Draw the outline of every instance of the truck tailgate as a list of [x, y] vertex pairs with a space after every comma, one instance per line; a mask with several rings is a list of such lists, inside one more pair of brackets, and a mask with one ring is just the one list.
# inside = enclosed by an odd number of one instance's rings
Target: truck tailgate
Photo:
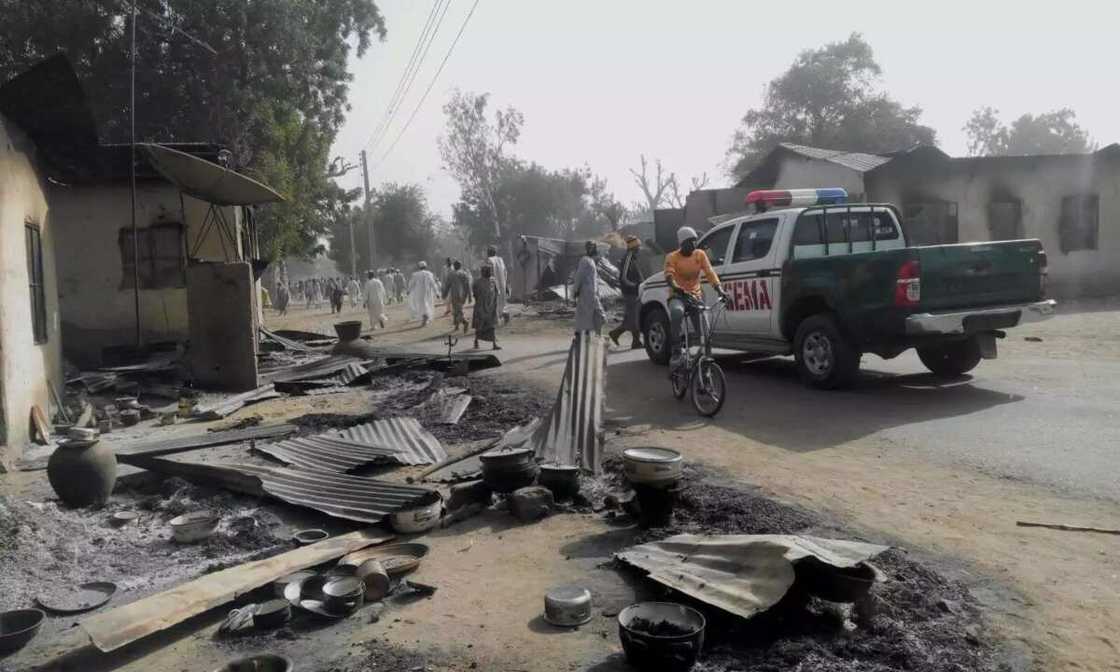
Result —
[[1040, 271], [1042, 246], [1038, 239], [934, 246], [916, 248], [921, 266], [921, 310], [932, 311], [1005, 304], [1020, 304], [1041, 300]]

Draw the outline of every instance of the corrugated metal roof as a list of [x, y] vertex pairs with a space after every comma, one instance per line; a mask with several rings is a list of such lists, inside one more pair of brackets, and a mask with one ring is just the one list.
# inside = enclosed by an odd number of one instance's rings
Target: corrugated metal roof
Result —
[[125, 462], [129, 456], [154, 457], [189, 451], [202, 448], [254, 440], [274, 439], [296, 433], [300, 427], [290, 424], [279, 424], [224, 431], [203, 433], [151, 442], [144, 441], [126, 444], [116, 449], [118, 461]]
[[557, 399], [549, 415], [534, 434], [533, 439], [537, 455], [546, 461], [567, 465], [579, 465], [587, 471], [598, 474], [601, 464], [601, 425], [605, 395], [605, 339], [590, 332], [578, 332], [573, 340]]
[[454, 389], [440, 389], [422, 405], [424, 412], [430, 414], [438, 424], [457, 424], [473, 399], [471, 395], [465, 393], [459, 388]]
[[799, 535], [694, 535], [684, 534], [630, 548], [616, 555], [617, 559], [647, 571], [650, 579], [733, 614], [748, 618], [771, 607], [783, 597], [795, 581], [794, 564], [811, 557], [832, 567], [851, 568], [887, 550], [887, 546]]
[[289, 383], [324, 378], [335, 374], [353, 364], [362, 364], [364, 360], [360, 358], [343, 355], [332, 355], [308, 363], [267, 373], [260, 377], [268, 382], [281, 383]]
[[266, 493], [289, 503], [314, 509], [334, 517], [376, 524], [392, 513], [416, 504], [433, 495], [435, 491], [425, 488], [355, 476], [298, 469], [259, 467], [248, 465], [231, 465], [232, 469], [259, 478], [263, 489]]
[[224, 418], [251, 403], [282, 397], [275, 389], [274, 384], [267, 384], [250, 391], [225, 397], [211, 404], [197, 406], [194, 416], [206, 419], [219, 419]]
[[292, 439], [272, 444], [256, 444], [255, 449], [293, 466], [319, 471], [342, 473], [349, 472], [364, 466], [389, 462], [401, 463], [400, 453], [396, 450], [359, 443], [334, 436], [317, 435]]
[[448, 455], [437, 438], [425, 430], [414, 417], [397, 417], [379, 420], [339, 431], [338, 435], [345, 439], [362, 444], [395, 450], [399, 454], [398, 458], [402, 463], [410, 465], [436, 464], [447, 459]]
[[370, 371], [360, 364], [356, 363], [351, 363], [346, 365], [343, 369], [329, 376], [322, 378], [308, 379], [300, 382], [320, 384], [331, 387], [349, 386], [369, 376]]
[[780, 146], [788, 150], [808, 158], [828, 161], [861, 172], [865, 172], [891, 161], [890, 157], [867, 153], [833, 150], [788, 143], [781, 143]]

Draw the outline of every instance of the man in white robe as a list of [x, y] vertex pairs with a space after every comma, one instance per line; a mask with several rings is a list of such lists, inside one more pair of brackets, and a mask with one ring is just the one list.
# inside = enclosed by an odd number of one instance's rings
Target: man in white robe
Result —
[[369, 317], [371, 331], [378, 325], [384, 329], [386, 326], [386, 316], [384, 310], [386, 295], [386, 291], [382, 282], [378, 279], [373, 271], [367, 271], [368, 278], [365, 285], [364, 291], [364, 295]]
[[496, 247], [491, 245], [487, 250], [487, 261], [491, 266], [493, 270], [493, 276], [498, 288], [498, 314], [501, 319], [508, 323], [509, 319], [506, 304], [506, 300], [508, 288], [508, 279], [506, 267], [503, 259], [498, 255]]
[[437, 282], [433, 274], [427, 270], [427, 263], [422, 261], [418, 265], [418, 269], [412, 276], [409, 283], [409, 308], [413, 320], [421, 320], [421, 327], [426, 326], [435, 314], [435, 301], [439, 291]]

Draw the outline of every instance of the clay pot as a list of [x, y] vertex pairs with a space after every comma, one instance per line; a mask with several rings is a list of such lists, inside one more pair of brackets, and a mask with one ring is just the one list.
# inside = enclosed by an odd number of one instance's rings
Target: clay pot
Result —
[[88, 446], [83, 441], [70, 444], [63, 444], [54, 451], [49, 458], [47, 470], [49, 482], [57, 495], [67, 505], [72, 507], [93, 506], [101, 506], [107, 502], [115, 484], [117, 472], [117, 461], [111, 448], [107, 444], [97, 443]]

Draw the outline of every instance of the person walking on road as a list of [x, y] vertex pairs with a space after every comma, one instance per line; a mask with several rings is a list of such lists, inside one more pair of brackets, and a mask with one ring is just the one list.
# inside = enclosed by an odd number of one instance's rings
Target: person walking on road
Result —
[[506, 299], [508, 288], [507, 282], [508, 278], [505, 264], [503, 259], [498, 255], [496, 246], [490, 245], [487, 249], [487, 259], [485, 263], [490, 264], [492, 271], [492, 276], [498, 288], [498, 314], [507, 324], [509, 319], [506, 304]]
[[438, 287], [435, 277], [427, 268], [426, 262], [422, 261], [418, 263], [418, 269], [411, 277], [409, 287], [409, 307], [413, 320], [420, 320], [422, 328], [429, 323], [435, 312], [435, 299], [438, 294]]
[[399, 303], [403, 303], [407, 283], [404, 275], [399, 268], [394, 268], [392, 274], [396, 300]]
[[631, 349], [638, 349], [642, 348], [640, 333], [639, 315], [640, 303], [638, 294], [640, 285], [644, 277], [639, 265], [640, 240], [635, 236], [630, 235], [626, 239], [627, 249], [620, 266], [619, 280], [624, 306], [624, 314], [622, 323], [608, 333], [615, 346], [620, 346], [619, 337], [625, 332], [629, 331], [631, 335]]
[[592, 241], [587, 241], [585, 245], [586, 254], [580, 260], [574, 277], [573, 292], [577, 302], [575, 318], [575, 332], [588, 331], [600, 334], [601, 328], [605, 321], [605, 314], [600, 301], [598, 285], [598, 277], [596, 259], [598, 255], [598, 246]]
[[475, 331], [474, 349], [478, 349], [480, 340], [492, 342], [494, 350], [500, 350], [496, 337], [496, 328], [498, 320], [498, 300], [499, 290], [496, 280], [492, 277], [493, 269], [488, 264], [484, 264], [481, 269], [481, 277], [474, 282], [473, 292], [475, 303], [472, 318], [472, 325]]
[[378, 324], [382, 329], [386, 328], [386, 316], [384, 311], [386, 294], [383, 284], [376, 276], [375, 271], [368, 271], [366, 283], [364, 289], [364, 296], [369, 318], [371, 332]]
[[[705, 251], [696, 248], [698, 234], [690, 227], [681, 227], [677, 233], [679, 249], [666, 256], [665, 265], [665, 277], [670, 289], [670, 297], [668, 301], [670, 317], [670, 345], [672, 354], [671, 363], [672, 369], [678, 367], [684, 359], [682, 336], [683, 321], [686, 311], [686, 301], [704, 301], [701, 283], [702, 274], [721, 296], [725, 294], [719, 278], [713, 269]], [[700, 332], [700, 313], [693, 313], [692, 320], [695, 331]]]
[[358, 281], [357, 275], [353, 277], [351, 277], [346, 289], [347, 295], [349, 296], [351, 308], [356, 308], [362, 299], [362, 288]]
[[453, 332], [457, 331], [461, 323], [464, 333], [468, 332], [469, 324], [464, 315], [464, 306], [471, 293], [471, 280], [469, 274], [462, 269], [461, 261], [455, 260], [451, 272], [447, 274], [442, 293], [442, 298], [449, 301], [449, 306], [452, 314], [453, 324]]

